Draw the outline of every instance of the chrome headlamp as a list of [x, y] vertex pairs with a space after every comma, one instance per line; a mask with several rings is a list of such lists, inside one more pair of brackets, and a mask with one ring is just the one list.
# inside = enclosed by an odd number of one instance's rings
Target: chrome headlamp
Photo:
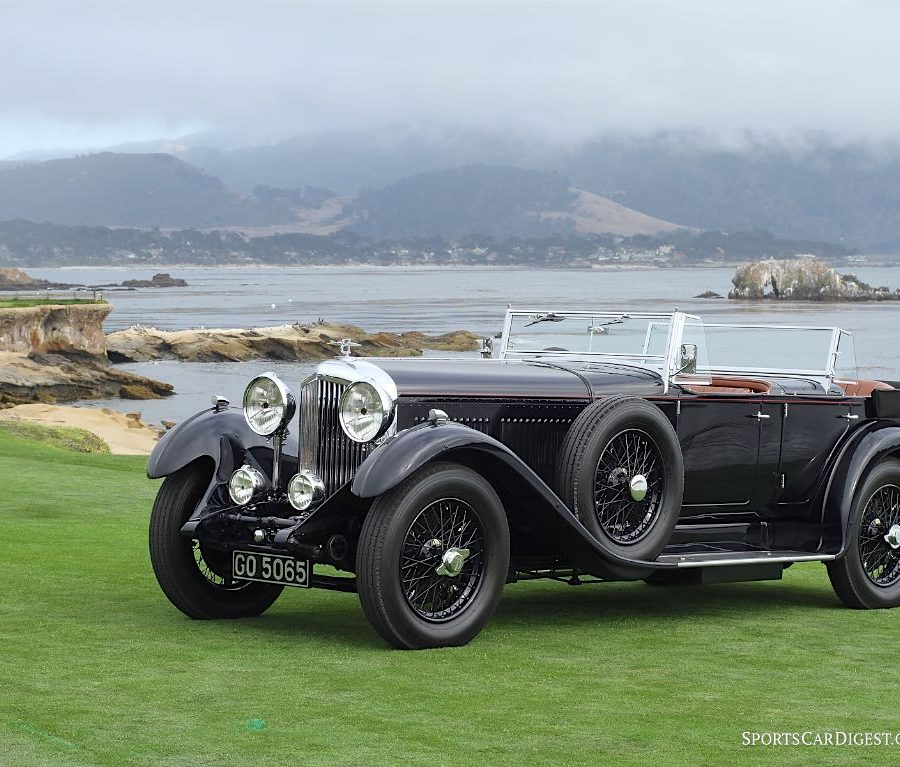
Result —
[[282, 381], [273, 373], [266, 373], [252, 380], [246, 389], [243, 398], [244, 416], [250, 428], [256, 433], [263, 436], [270, 436], [288, 424], [294, 414], [296, 405], [293, 396]]
[[344, 432], [353, 442], [366, 443], [376, 439], [385, 433], [391, 424], [394, 402], [389, 395], [376, 385], [364, 381], [355, 383], [348, 387], [343, 394], [340, 401], [339, 421]]
[[313, 473], [306, 471], [301, 471], [293, 476], [287, 485], [287, 497], [291, 506], [297, 510], [302, 511], [308, 508], [315, 502], [321, 501], [325, 495], [325, 487], [323, 481]]
[[235, 504], [243, 506], [262, 495], [266, 486], [266, 480], [260, 472], [250, 466], [244, 465], [233, 472], [228, 484], [229, 495]]

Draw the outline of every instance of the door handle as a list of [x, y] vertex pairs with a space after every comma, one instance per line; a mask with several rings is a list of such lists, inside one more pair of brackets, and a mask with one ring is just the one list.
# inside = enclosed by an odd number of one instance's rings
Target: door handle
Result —
[[771, 417], [769, 414], [765, 414], [761, 412], [757, 412], [756, 414], [747, 414], [746, 417], [751, 418], [755, 418], [759, 420], [768, 419]]

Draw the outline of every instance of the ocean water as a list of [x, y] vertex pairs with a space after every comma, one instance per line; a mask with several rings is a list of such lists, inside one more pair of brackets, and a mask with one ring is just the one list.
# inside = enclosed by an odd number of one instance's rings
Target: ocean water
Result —
[[[750, 303], [692, 297], [707, 290], [728, 294], [732, 268], [701, 268], [586, 270], [396, 267], [173, 268], [162, 269], [185, 279], [190, 287], [104, 292], [115, 307], [106, 324], [107, 331], [140, 324], [166, 329], [264, 326], [319, 319], [357, 324], [371, 330], [443, 332], [461, 328], [485, 335], [499, 332], [506, 307], [551, 309], [603, 309], [643, 311], [670, 311], [677, 308], [702, 316], [706, 321], [838, 326], [854, 332], [858, 365], [862, 377], [900, 379], [900, 302], [850, 304], [782, 303]], [[179, 420], [207, 404], [211, 394], [222, 394], [237, 403], [248, 379], [258, 372], [273, 369], [287, 381], [298, 381], [310, 366], [265, 360], [242, 363], [185, 363], [168, 361], [128, 364], [124, 368], [174, 384], [177, 395], [159, 402], [100, 401], [80, 404], [111, 407], [124, 412], [141, 411], [146, 421]], [[96, 284], [151, 277], [158, 267], [29, 269], [34, 276], [58, 282]], [[869, 284], [900, 287], [900, 268], [856, 268], [852, 271]]]

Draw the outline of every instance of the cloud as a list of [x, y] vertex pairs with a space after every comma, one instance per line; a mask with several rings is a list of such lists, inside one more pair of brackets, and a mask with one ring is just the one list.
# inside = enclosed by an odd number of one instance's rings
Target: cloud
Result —
[[276, 137], [320, 129], [412, 124], [452, 124], [539, 133], [564, 139], [611, 131], [647, 132], [663, 128], [701, 128], [714, 131], [763, 131], [826, 130], [854, 137], [886, 137], [900, 134], [900, 102], [893, 97], [895, 72], [900, 71], [900, 48], [893, 39], [900, 24], [900, 4], [855, 1], [713, 2], [471, 2], [187, 2], [0, 2], [0, 104], [0, 156], [58, 139], [77, 146], [104, 136], [131, 140], [206, 128], [259, 137]]

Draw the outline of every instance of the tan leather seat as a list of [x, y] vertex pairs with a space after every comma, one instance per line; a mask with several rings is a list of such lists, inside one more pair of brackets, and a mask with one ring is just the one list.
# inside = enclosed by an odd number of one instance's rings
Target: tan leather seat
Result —
[[892, 390], [895, 388], [889, 384], [875, 380], [859, 380], [859, 381], [847, 383], [842, 383], [841, 386], [846, 396], [867, 397], [871, 395], [874, 390]]
[[759, 394], [769, 394], [771, 390], [771, 383], [762, 380], [713, 376], [709, 385], [697, 385], [683, 386], [687, 391], [697, 394], [727, 394], [736, 395]]

